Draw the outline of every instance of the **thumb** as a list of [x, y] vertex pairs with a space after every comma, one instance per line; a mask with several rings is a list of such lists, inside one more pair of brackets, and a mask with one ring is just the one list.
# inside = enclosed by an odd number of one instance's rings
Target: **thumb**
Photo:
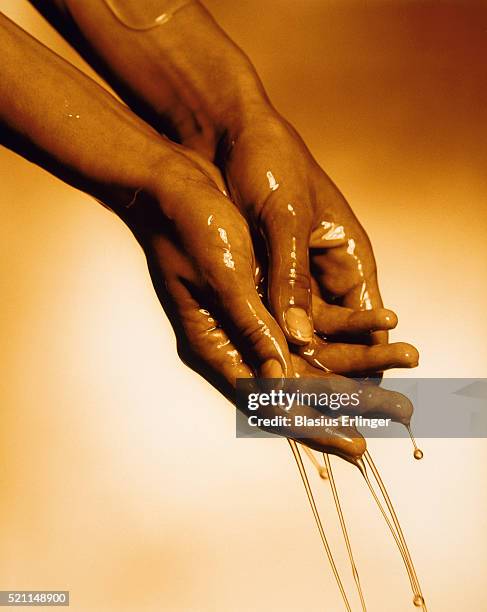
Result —
[[311, 312], [311, 288], [308, 244], [311, 231], [311, 217], [306, 207], [302, 210], [290, 200], [284, 198], [284, 194], [279, 194], [279, 200], [263, 208], [260, 219], [266, 241], [269, 260], [269, 301], [272, 312], [287, 338], [293, 344], [304, 345], [311, 341], [313, 334], [313, 326]]
[[256, 373], [262, 377], [269, 378], [279, 378], [292, 377], [294, 374], [287, 343], [282, 331], [276, 321], [267, 310], [263, 304], [255, 288], [253, 277], [249, 271], [249, 276], [245, 281], [235, 285], [216, 288], [221, 311], [218, 316], [237, 348], [244, 356], [247, 363], [251, 364]]

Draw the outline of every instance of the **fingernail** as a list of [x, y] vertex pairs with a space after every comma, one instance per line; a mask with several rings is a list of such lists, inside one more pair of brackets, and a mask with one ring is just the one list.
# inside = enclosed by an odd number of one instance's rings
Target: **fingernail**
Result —
[[392, 329], [396, 327], [398, 322], [398, 320], [397, 316], [393, 311], [386, 309], [381, 309], [381, 313], [383, 317], [384, 325], [383, 324], [384, 329]]
[[264, 378], [283, 379], [285, 376], [284, 372], [280, 363], [277, 359], [271, 358], [262, 365], [260, 369], [260, 377]]
[[390, 345], [395, 347], [397, 357], [397, 361], [398, 365], [395, 367], [408, 367], [410, 368], [417, 367], [419, 363], [419, 353], [416, 348], [412, 345], [405, 343], [400, 342]]
[[313, 336], [313, 329], [309, 317], [304, 309], [295, 307], [290, 307], [285, 314], [285, 319], [290, 333], [293, 337], [295, 339], [301, 343], [306, 343], [311, 341]]

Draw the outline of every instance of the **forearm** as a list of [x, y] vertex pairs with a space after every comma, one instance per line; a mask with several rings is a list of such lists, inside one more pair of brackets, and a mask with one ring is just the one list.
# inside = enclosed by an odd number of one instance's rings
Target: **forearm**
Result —
[[161, 158], [162, 141], [157, 134], [106, 91], [0, 14], [0, 121], [4, 124], [2, 143], [9, 145], [15, 140], [16, 150], [30, 159], [35, 151], [35, 161], [57, 175], [94, 196], [106, 201], [111, 195], [123, 205], [132, 199], [136, 190], [150, 184], [151, 175]]
[[[102, 61], [108, 73], [114, 75], [134, 98], [140, 100], [160, 122], [159, 127], [169, 124], [171, 131], [179, 141], [198, 149], [211, 157], [221, 137], [238, 131], [239, 124], [258, 112], [267, 112], [269, 103], [262, 85], [249, 59], [230, 39], [199, 2], [189, 1], [178, 8], [167, 22], [150, 30], [138, 31], [123, 24], [103, 0], [62, 0], [67, 11], [82, 33], [85, 41]], [[171, 6], [171, 0], [162, 0], [156, 3], [143, 0], [117, 0], [116, 3], [134, 23], [149, 23], [154, 16], [154, 6], [160, 7], [160, 12]]]

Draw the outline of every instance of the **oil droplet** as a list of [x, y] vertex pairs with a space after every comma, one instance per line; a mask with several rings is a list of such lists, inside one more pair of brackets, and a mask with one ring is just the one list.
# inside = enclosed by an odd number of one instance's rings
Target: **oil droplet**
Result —
[[267, 171], [266, 175], [268, 180], [270, 191], [274, 191], [278, 189], [280, 185], [279, 184], [276, 180], [272, 172], [271, 171]]
[[320, 464], [310, 448], [303, 444], [302, 447], [308, 457], [315, 468], [319, 476], [324, 480], [328, 479], [328, 475], [326, 467]]
[[413, 445], [414, 446], [414, 450], [413, 455], [416, 460], [420, 460], [422, 459], [424, 455], [422, 450], [417, 447], [416, 441], [412, 433], [412, 431], [410, 426], [409, 424], [405, 426], [407, 429]]
[[424, 600], [422, 596], [420, 595], [415, 595], [415, 596], [413, 599], [413, 603], [416, 607], [420, 607], [424, 605]]
[[416, 460], [421, 460], [423, 457], [424, 456], [422, 450], [421, 450], [418, 448], [416, 448], [413, 455]]

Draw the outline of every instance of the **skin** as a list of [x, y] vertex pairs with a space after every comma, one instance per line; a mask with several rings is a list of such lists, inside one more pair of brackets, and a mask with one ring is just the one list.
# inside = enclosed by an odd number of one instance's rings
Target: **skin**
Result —
[[[2, 76], [0, 87], [0, 118], [6, 129], [2, 131], [6, 144], [103, 202], [122, 217], [141, 240], [146, 251], [157, 263], [171, 297], [179, 306], [184, 298], [179, 285], [188, 283], [207, 300], [224, 311], [227, 328], [241, 340], [250, 356], [253, 369], [258, 373], [270, 360], [274, 375], [292, 375], [289, 352], [282, 332], [261, 301], [255, 288], [253, 273], [253, 253], [248, 226], [236, 208], [230, 205], [221, 181], [213, 166], [200, 156], [162, 138], [112, 96], [66, 62], [48, 50], [4, 17], [0, 17], [0, 45], [4, 52], [0, 61]], [[171, 277], [167, 272], [170, 263], [176, 271]], [[178, 265], [183, 258], [186, 266]], [[148, 230], [149, 219], [153, 229]]]
[[[233, 197], [253, 227], [259, 228], [267, 244], [269, 284], [269, 302], [273, 313], [285, 331], [289, 340], [301, 345], [309, 343], [317, 324], [312, 322], [310, 266], [321, 296], [356, 310], [363, 310], [383, 307], [377, 285], [375, 260], [367, 237], [344, 198], [315, 161], [295, 130], [274, 112], [259, 119], [238, 132], [225, 157], [224, 172]], [[304, 317], [296, 316], [296, 308], [308, 313], [310, 321], [307, 326]]]
[[[378, 287], [375, 259], [367, 236], [342, 194], [316, 162], [297, 132], [273, 107], [255, 70], [247, 56], [223, 31], [199, 1], [175, 2], [171, 0], [109, 0], [125, 18], [120, 20], [103, 0], [53, 0], [40, 2], [31, 0], [110, 83], [131, 107], [157, 129], [196, 151], [219, 166], [233, 199], [249, 223], [255, 247], [268, 271], [268, 301], [270, 310], [290, 343], [300, 346], [310, 343], [317, 325], [313, 320], [316, 307], [311, 298], [313, 282], [322, 298], [355, 310], [381, 309], [383, 305]], [[177, 7], [172, 17], [161, 26], [142, 31], [126, 26], [152, 22], [154, 17]], [[387, 326], [383, 326], [366, 338], [371, 343], [387, 342]], [[411, 355], [395, 362], [415, 362]]]
[[[2, 133], [6, 145], [99, 200], [116, 212], [129, 226], [146, 252], [155, 286], [176, 330], [181, 353], [189, 364], [211, 381], [218, 380], [231, 388], [238, 377], [258, 375], [274, 378], [295, 375], [295, 367], [311, 368], [305, 359], [290, 353], [284, 334], [261, 300], [258, 289], [261, 285], [248, 224], [236, 206], [230, 201], [220, 174], [204, 156], [163, 138], [95, 83], [44, 47], [4, 17], [0, 15], [0, 45], [1, 49], [0, 119], [5, 128]], [[354, 312], [350, 309], [328, 305], [316, 295], [316, 328], [329, 334], [351, 330], [353, 334], [366, 334], [395, 325], [395, 315], [389, 311]], [[344, 344], [331, 369], [353, 370], [359, 364], [363, 371], [376, 367], [385, 368], [391, 361], [390, 346], [379, 347], [383, 353], [364, 353], [364, 347]], [[314, 448], [331, 450], [334, 442], [319, 438], [309, 444]], [[337, 442], [337, 454], [345, 455], [344, 442]]]

